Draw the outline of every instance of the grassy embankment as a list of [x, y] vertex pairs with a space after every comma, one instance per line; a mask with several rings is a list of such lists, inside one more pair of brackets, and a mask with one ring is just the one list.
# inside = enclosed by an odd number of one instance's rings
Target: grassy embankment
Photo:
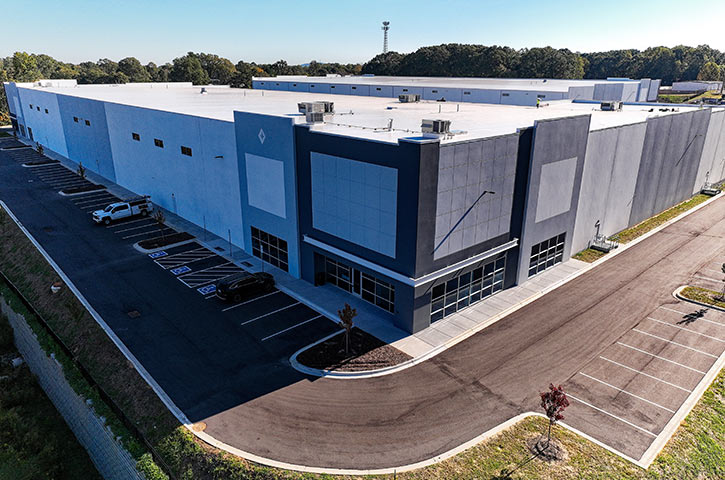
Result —
[[[112, 396], [128, 417], [132, 419], [179, 479], [212, 480], [334, 478], [326, 475], [303, 474], [257, 466], [228, 454], [219, 452], [201, 443], [180, 425], [67, 289], [53, 297], [48, 291], [49, 284], [57, 279], [55, 273], [11, 220], [5, 216], [0, 219], [0, 269], [19, 287], [93, 375], [95, 380]], [[513, 474], [509, 478], [545, 479], [592, 478], [633, 479], [715, 479], [725, 477], [725, 421], [725, 377], [722, 372], [649, 470], [642, 470], [600, 447], [561, 428], [556, 427], [556, 435], [568, 451], [567, 460], [550, 464], [534, 460]], [[511, 470], [527, 459], [526, 440], [544, 430], [545, 422], [538, 418], [529, 418], [496, 436], [444, 462], [412, 472], [396, 475], [401, 479], [420, 480], [436, 479], [507, 478], [501, 475], [502, 470]], [[148, 457], [140, 457], [144, 450], [118, 423], [111, 421], [113, 431], [125, 436], [125, 441], [131, 450], [148, 464]], [[61, 355], [60, 360], [65, 366], [72, 383], [79, 391], [84, 389], [74, 378], [72, 369]], [[148, 479], [165, 478], [157, 472]], [[372, 477], [389, 480], [392, 475]], [[52, 345], [44, 345], [47, 351], [53, 351]], [[84, 393], [93, 399], [93, 391]]]
[[[19, 356], [13, 342], [12, 329], [6, 318], [0, 316], [0, 479], [27, 480], [46, 478], [60, 480], [75, 480], [79, 478], [94, 480], [101, 478], [84, 449], [77, 441], [59, 413], [44, 393], [26, 364], [16, 368], [12, 367], [10, 360]], [[0, 292], [5, 294], [0, 286]]]
[[[711, 198], [711, 197], [701, 194], [696, 195], [636, 225], [611, 236], [610, 239], [615, 240], [622, 244], [625, 244], [639, 237], [696, 206]], [[575, 254], [573, 258], [590, 263], [597, 260], [607, 254], [590, 248], [588, 248]]]

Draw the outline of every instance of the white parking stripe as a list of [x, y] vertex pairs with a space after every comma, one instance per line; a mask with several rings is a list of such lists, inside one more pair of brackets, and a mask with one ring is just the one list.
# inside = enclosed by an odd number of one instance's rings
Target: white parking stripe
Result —
[[233, 309], [240, 306], [245, 305], [263, 298], [276, 294], [281, 293], [281, 291], [279, 290], [274, 290], [276, 291], [272, 292], [266, 294], [249, 300], [241, 303], [236, 304], [232, 306], [222, 309], [223, 312], [225, 312]]
[[626, 344], [619, 341], [615, 343], [631, 349], [651, 356], [659, 359], [679, 366], [689, 370], [694, 371], [703, 375], [707, 373], [677, 362], [646, 351]]
[[696, 334], [722, 343], [725, 343], [725, 340], [715, 337], [683, 327], [676, 325], [671, 324], [651, 317], [647, 317], [647, 319], [666, 325], [670, 327], [675, 328]]
[[[122, 239], [127, 239], [136, 237], [150, 234], [155, 232], [160, 234], [161, 236], [161, 234], [159, 230], [152, 230], [150, 231], [141, 233], [122, 237]], [[169, 230], [174, 231], [168, 227], [164, 229], [164, 231]]]
[[317, 315], [319, 316], [314, 317], [302, 322], [275, 333], [264, 338], [260, 341], [265, 341], [279, 335], [306, 324], [315, 320], [322, 317], [322, 315]]
[[[716, 325], [721, 326], [721, 327], [725, 326], [725, 323], [715, 321], [704, 318], [705, 317], [701, 317], [696, 319], [696, 321], [702, 321]], [[686, 314], [670, 308], [664, 307], [658, 307], [660, 308], [683, 315], [683, 317], [691, 314]], [[703, 307], [703, 308], [707, 310], [707, 308]]]
[[579, 371], [579, 374], [596, 382], [600, 383], [604, 385], [620, 392], [631, 396], [649, 404], [667, 411], [673, 414], [675, 413], [675, 411], [639, 396], [625, 390], [619, 388], [606, 382], [589, 375]]
[[569, 393], [566, 393], [567, 397], [572, 399], [606, 415], [607, 415], [649, 435], [656, 438], [657, 435], [647, 430], [628, 421], [606, 411], [587, 402], [577, 398]]
[[599, 355], [599, 358], [606, 361], [619, 366], [637, 373], [673, 387], [684, 391], [690, 394], [692, 391], [672, 383], [641, 371], [620, 363]]
[[76, 205], [82, 208], [88, 204], [97, 203], [103, 201], [108, 201], [109, 203], [113, 203], [110, 201], [116, 198], [112, 196], [107, 193], [108, 192], [100, 191], [92, 194], [88, 196], [80, 197], [78, 199], [74, 199], [73, 202]]
[[153, 226], [155, 227], [156, 226], [152, 223], [148, 223], [150, 224], [143, 225], [125, 229], [119, 230], [115, 230], [114, 233], [118, 233], [146, 228]]
[[696, 274], [692, 276], [695, 278], [702, 279], [716, 283], [719, 283], [723, 281], [720, 279], [715, 279], [710, 277], [702, 276]]
[[130, 224], [145, 221], [149, 221], [149, 219], [147, 218], [140, 218], [140, 219], [129, 221], [124, 221], [107, 226], [104, 228], [115, 228], [120, 226], [124, 226]]
[[672, 341], [662, 337], [645, 332], [636, 328], [633, 328], [632, 331], [658, 339], [672, 344], [704, 355], [713, 358], [718, 358], [718, 356], [714, 355], [680, 343]]
[[242, 326], [263, 318], [267, 317], [274, 314], [300, 304], [300, 302], [298, 301], [294, 303], [270, 312], [254, 318], [241, 323]]

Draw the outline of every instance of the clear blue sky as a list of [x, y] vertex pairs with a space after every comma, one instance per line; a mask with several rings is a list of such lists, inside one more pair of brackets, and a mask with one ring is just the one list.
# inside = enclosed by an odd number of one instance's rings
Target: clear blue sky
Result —
[[[721, 12], [713, 7], [722, 0], [677, 2], [672, 0], [548, 1], [480, 1], [336, 0], [261, 1], [231, 0], [25, 0], [5, 6], [3, 13], [3, 38], [0, 55], [5, 56], [19, 50], [31, 53], [46, 53], [60, 60], [76, 63], [105, 57], [116, 60], [133, 55], [143, 62], [164, 63], [189, 51], [213, 53], [232, 59], [267, 63], [282, 59], [295, 64], [311, 61], [363, 62], [382, 50], [381, 21], [391, 21], [390, 49], [405, 53], [423, 46], [444, 43], [467, 43], [508, 45], [515, 48], [545, 46], [582, 51], [598, 51], [622, 48], [706, 44], [725, 51]], [[683, 23], [682, 18], [695, 19]]]

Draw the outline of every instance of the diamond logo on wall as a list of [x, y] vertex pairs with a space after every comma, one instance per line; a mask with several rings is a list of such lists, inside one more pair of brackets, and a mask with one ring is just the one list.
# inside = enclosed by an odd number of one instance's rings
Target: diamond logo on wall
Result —
[[258, 134], [258, 138], [259, 138], [261, 144], [263, 144], [266, 138], [266, 135], [264, 131], [260, 127], [260, 130]]

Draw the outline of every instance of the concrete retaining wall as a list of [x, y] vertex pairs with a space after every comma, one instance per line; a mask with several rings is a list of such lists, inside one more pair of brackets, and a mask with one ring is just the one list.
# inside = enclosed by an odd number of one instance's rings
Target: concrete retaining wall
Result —
[[13, 329], [15, 344], [43, 389], [71, 429], [80, 443], [85, 448], [100, 474], [107, 480], [146, 480], [136, 469], [136, 462], [117, 439], [102, 417], [97, 416], [92, 407], [72, 389], [65, 378], [62, 366], [53, 357], [48, 357], [40, 345], [36, 336], [27, 323], [22, 315], [15, 313], [6, 302], [4, 298], [0, 297], [0, 312], [7, 317]]

